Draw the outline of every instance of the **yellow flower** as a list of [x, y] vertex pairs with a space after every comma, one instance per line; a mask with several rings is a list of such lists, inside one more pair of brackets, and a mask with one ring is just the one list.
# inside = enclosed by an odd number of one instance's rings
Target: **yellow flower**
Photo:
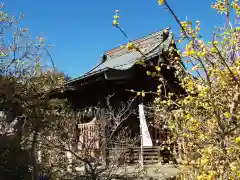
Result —
[[164, 3], [164, 0], [158, 0], [158, 4], [161, 5]]
[[154, 68], [158, 71], [160, 71], [162, 69], [158, 66], [157, 66]]
[[193, 50], [191, 50], [190, 53], [190, 55], [195, 55], [197, 53]]
[[173, 125], [171, 125], [170, 128], [171, 131], [173, 131], [175, 126]]
[[147, 76], [148, 75], [151, 75], [151, 72], [150, 71], [146, 71]]
[[185, 98], [184, 98], [183, 102], [184, 104], [188, 104], [191, 103], [192, 99], [192, 97], [188, 96]]
[[201, 48], [205, 50], [205, 47], [207, 47], [203, 44], [201, 44], [200, 47]]
[[141, 94], [142, 94], [142, 97], [145, 97], [145, 92], [143, 90]]
[[153, 78], [156, 77], [156, 72], [152, 72], [152, 76]]
[[236, 143], [240, 144], [240, 136], [236, 138], [235, 141]]
[[184, 52], [184, 56], [189, 56], [190, 55], [190, 51], [188, 50]]
[[201, 133], [199, 136], [200, 141], [201, 140], [205, 140], [206, 139], [205, 135]]
[[235, 62], [237, 66], [240, 66], [240, 61], [238, 60]]
[[199, 121], [195, 119], [194, 118], [193, 122], [196, 127], [200, 126], [199, 125]]
[[210, 90], [208, 89], [210, 88], [206, 87], [201, 90], [204, 92], [208, 92]]
[[141, 94], [141, 92], [137, 92], [137, 95], [140, 96]]
[[166, 104], [167, 102], [168, 101], [164, 100], [163, 99], [162, 104]]
[[201, 56], [201, 52], [197, 52], [197, 56]]
[[217, 49], [213, 47], [212, 49], [211, 47], [211, 52], [214, 53], [218, 52], [217, 51]]
[[203, 165], [207, 164], [209, 162], [208, 158], [204, 158], [200, 160], [202, 161], [200, 163]]
[[237, 3], [233, 3], [232, 6], [233, 8], [238, 9], [238, 4]]
[[235, 172], [237, 170], [236, 166], [231, 166], [231, 170]]
[[117, 14], [116, 16], [115, 14], [114, 19], [119, 19], [120, 18]]
[[129, 42], [127, 45], [127, 49], [130, 50], [134, 49], [133, 48], [133, 43]]
[[225, 112], [224, 115], [226, 118], [230, 118], [231, 117], [231, 113], [229, 112]]
[[186, 119], [190, 119], [192, 117], [191, 114], [190, 115], [189, 113], [185, 115], [185, 117]]
[[117, 20], [115, 20], [117, 19], [113, 20], [113, 25], [115, 25], [115, 26], [119, 24]]

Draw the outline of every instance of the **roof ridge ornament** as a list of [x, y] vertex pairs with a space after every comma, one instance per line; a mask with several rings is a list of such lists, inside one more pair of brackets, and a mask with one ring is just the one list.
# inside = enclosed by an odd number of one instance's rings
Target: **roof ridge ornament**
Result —
[[106, 61], [107, 59], [107, 55], [105, 54], [103, 54], [101, 59], [103, 60], [101, 61], [102, 63]]

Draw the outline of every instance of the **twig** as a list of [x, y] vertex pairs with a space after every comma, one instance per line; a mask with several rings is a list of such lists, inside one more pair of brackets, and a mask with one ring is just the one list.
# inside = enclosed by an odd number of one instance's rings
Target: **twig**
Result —
[[127, 35], [121, 28], [121, 27], [117, 25], [116, 28], [118, 28], [121, 32], [126, 38], [129, 42], [129, 39]]
[[167, 2], [167, 0], [164, 1], [164, 2], [167, 8], [173, 16], [175, 20], [176, 20], [178, 24], [181, 28], [184, 33], [185, 36], [189, 41], [190, 39], [182, 25], [176, 14], [174, 12]]
[[45, 50], [48, 56], [50, 57], [51, 63], [53, 67], [53, 69], [55, 69], [55, 65], [52, 57], [46, 47]]

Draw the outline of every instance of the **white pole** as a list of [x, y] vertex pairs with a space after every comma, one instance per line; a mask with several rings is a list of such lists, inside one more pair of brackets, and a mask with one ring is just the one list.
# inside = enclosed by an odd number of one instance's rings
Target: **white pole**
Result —
[[142, 168], [142, 170], [144, 165], [143, 162], [143, 142], [142, 129], [142, 125], [140, 122], [140, 136], [141, 142], [140, 149], [139, 160], [140, 168]]
[[143, 159], [143, 130], [142, 123], [143, 125], [141, 118], [142, 120], [142, 107], [141, 109], [142, 104], [139, 104], [139, 113], [140, 127], [140, 142], [141, 140], [140, 144], [141, 142], [140, 146], [139, 161], [140, 168], [142, 168], [142, 170], [144, 166]]

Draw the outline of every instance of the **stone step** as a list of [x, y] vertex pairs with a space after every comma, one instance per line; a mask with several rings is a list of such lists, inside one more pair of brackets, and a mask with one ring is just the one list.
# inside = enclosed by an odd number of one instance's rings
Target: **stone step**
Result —
[[[144, 164], [152, 164], [159, 163], [162, 159], [162, 157], [160, 155], [160, 151], [159, 147], [144, 147], [143, 149], [142, 147], [143, 158]], [[130, 162], [134, 161], [134, 163], [139, 162], [141, 149], [139, 147], [135, 147], [130, 150], [126, 148], [118, 149], [122, 154], [123, 155], [119, 155], [125, 158], [126, 162]], [[113, 152], [117, 152], [117, 150]]]

